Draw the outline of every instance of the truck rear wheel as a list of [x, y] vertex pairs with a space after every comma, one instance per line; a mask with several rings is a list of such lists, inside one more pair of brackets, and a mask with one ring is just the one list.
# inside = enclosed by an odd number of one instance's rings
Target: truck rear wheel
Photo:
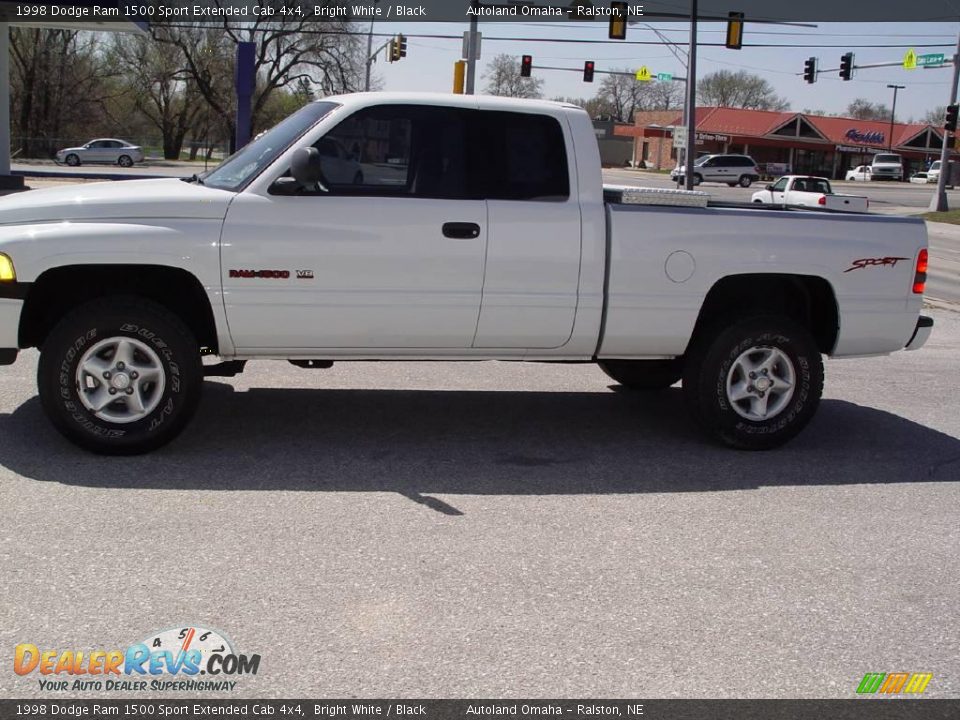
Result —
[[126, 455], [147, 452], [168, 443], [183, 429], [194, 413], [199, 401], [203, 378], [199, 349], [191, 333], [178, 318], [154, 303], [133, 297], [117, 297], [93, 301], [82, 306], [62, 319], [43, 343], [38, 370], [39, 395], [45, 412], [53, 424], [67, 439], [85, 449], [101, 454]]
[[636, 390], [655, 390], [669, 387], [681, 379], [681, 364], [676, 360], [607, 360], [599, 363], [600, 368], [611, 378], [623, 386]]
[[707, 432], [728, 445], [739, 449], [762, 450], [778, 447], [797, 435], [811, 420], [819, 404], [823, 386], [823, 364], [816, 342], [807, 330], [788, 318], [779, 316], [758, 316], [740, 320], [713, 333], [706, 333], [696, 341], [687, 356], [683, 379], [683, 387], [686, 403], [696, 422]]

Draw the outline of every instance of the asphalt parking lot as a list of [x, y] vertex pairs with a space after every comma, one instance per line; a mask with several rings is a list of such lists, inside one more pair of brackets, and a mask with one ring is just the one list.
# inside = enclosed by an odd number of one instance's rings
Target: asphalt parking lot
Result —
[[[715, 446], [696, 434], [683, 412], [678, 388], [647, 396], [617, 390], [594, 366], [488, 363], [358, 363], [305, 371], [280, 362], [256, 362], [239, 378], [208, 383], [199, 415], [180, 441], [148, 457], [108, 459], [85, 454], [63, 441], [46, 423], [34, 393], [35, 352], [0, 370], [0, 642], [8, 657], [20, 641], [58, 649], [122, 648], [162, 629], [195, 623], [223, 630], [240, 651], [262, 655], [259, 675], [240, 679], [233, 697], [852, 697], [865, 672], [932, 672], [928, 697], [960, 697], [960, 522], [959, 313], [932, 309], [937, 325], [926, 349], [885, 358], [827, 362], [826, 396], [816, 420], [795, 442], [775, 452], [743, 454]], [[36, 678], [15, 676], [8, 663], [0, 678], [3, 697], [41, 696]]]

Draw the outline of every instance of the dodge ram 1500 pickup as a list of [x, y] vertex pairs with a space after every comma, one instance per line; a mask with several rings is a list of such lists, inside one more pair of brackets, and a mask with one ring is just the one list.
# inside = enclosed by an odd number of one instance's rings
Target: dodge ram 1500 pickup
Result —
[[812, 419], [823, 389], [823, 358], [880, 355], [923, 345], [933, 322], [920, 314], [927, 261], [925, 226], [921, 220], [706, 202], [705, 193], [603, 187], [598, 147], [588, 114], [574, 105], [474, 96], [374, 93], [330, 97], [309, 103], [202, 176], [60, 187], [22, 193], [0, 199], [0, 364], [14, 363], [20, 349], [39, 347], [38, 386], [42, 406], [55, 427], [78, 446], [106, 454], [143, 453], [167, 443], [183, 429], [198, 405], [204, 376], [237, 374], [250, 359], [282, 359], [305, 368], [352, 360], [497, 360], [597, 363], [616, 382], [639, 391], [665, 388], [679, 381], [693, 420], [720, 441], [744, 449], [772, 449], [796, 435]]

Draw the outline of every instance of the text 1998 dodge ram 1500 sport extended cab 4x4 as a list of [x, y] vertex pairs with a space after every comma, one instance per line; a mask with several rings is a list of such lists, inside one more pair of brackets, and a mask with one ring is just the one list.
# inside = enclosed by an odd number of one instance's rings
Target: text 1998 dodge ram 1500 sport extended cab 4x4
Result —
[[[38, 387], [44, 412], [68, 439], [93, 451], [117, 454], [148, 451], [171, 440], [197, 408], [204, 375], [235, 375], [249, 359], [284, 359], [308, 368], [342, 360], [503, 360], [598, 363], [615, 381], [635, 389], [664, 388], [680, 380], [691, 415], [707, 431], [735, 448], [760, 449], [778, 446], [802, 430], [817, 408], [823, 384], [822, 356], [879, 355], [924, 344], [933, 322], [920, 315], [927, 259], [925, 225], [916, 219], [707, 204], [704, 193], [603, 188], [597, 142], [587, 113], [572, 105], [471, 96], [375, 93], [332, 97], [306, 105], [204, 176], [83, 185], [28, 192], [0, 199], [0, 362], [12, 363], [20, 348], [39, 347]], [[203, 366], [203, 354], [222, 357], [220, 365]]]

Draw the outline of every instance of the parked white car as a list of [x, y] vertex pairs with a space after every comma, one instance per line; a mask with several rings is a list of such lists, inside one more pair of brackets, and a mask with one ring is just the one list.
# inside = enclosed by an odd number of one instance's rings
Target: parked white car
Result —
[[766, 186], [766, 188], [753, 194], [752, 201], [756, 203], [796, 206], [818, 207], [836, 211], [849, 212], [867, 212], [869, 205], [868, 197], [834, 193], [828, 179], [822, 177], [789, 175], [780, 178], [774, 183]]
[[926, 172], [927, 177], [929, 182], [938, 182], [941, 170], [941, 161], [939, 160], [934, 161]]
[[[823, 356], [859, 357], [919, 348], [929, 338], [934, 320], [921, 315], [927, 267], [927, 232], [923, 219], [876, 215], [843, 215], [804, 209], [711, 202], [704, 192], [603, 186], [598, 145], [589, 114], [572, 104], [472, 95], [362, 92], [311, 102], [204, 175], [42, 189], [0, 197], [0, 365], [13, 364], [22, 348], [40, 348], [37, 376], [41, 406], [55, 427], [74, 443], [99, 453], [128, 454], [156, 449], [181, 432], [197, 408], [206, 376], [237, 375], [248, 360], [284, 359], [301, 368], [327, 368], [335, 361], [489, 360], [597, 363], [615, 382], [638, 391], [666, 388], [682, 380], [684, 403], [699, 426], [720, 441], [740, 449], [771, 449], [793, 438], [814, 416], [823, 390]], [[332, 139], [367, 163], [394, 168], [393, 177], [341, 183], [329, 178], [320, 148]], [[220, 364], [203, 364], [204, 356], [220, 356]]]
[[846, 181], [868, 181], [872, 180], [872, 170], [870, 165], [861, 165], [847, 172], [845, 178]]
[[56, 152], [56, 162], [76, 167], [82, 164], [95, 163], [117, 164], [123, 167], [129, 167], [144, 160], [144, 154], [141, 147], [122, 140], [110, 138], [103, 138], [93, 140], [82, 146], [63, 149]]

